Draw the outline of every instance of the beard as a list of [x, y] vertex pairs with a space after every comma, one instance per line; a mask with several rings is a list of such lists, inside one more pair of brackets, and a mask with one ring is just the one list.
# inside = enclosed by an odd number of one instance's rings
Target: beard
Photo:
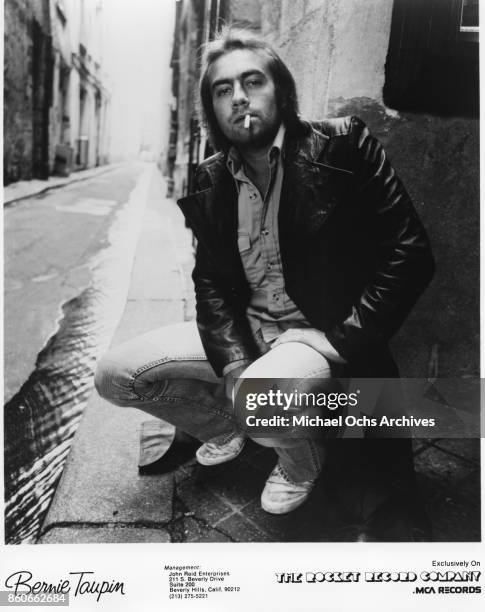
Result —
[[278, 131], [281, 122], [280, 117], [268, 118], [256, 116], [251, 119], [251, 123], [249, 129], [243, 128], [243, 122], [234, 125], [225, 135], [232, 145], [242, 148], [257, 149], [264, 148], [271, 144], [274, 140]]
[[275, 138], [279, 128], [280, 123], [279, 121], [273, 124], [265, 126], [265, 128], [260, 131], [253, 134], [251, 139], [248, 144], [252, 147], [257, 148], [263, 148], [269, 145], [273, 142]]

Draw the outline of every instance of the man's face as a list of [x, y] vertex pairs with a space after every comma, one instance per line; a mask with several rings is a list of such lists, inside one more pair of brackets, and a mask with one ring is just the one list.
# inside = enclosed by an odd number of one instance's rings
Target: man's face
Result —
[[[214, 112], [220, 129], [230, 142], [237, 146], [252, 148], [258, 148], [263, 147], [273, 141], [280, 123], [280, 119], [276, 102], [274, 82], [267, 68], [267, 61], [257, 53], [249, 50], [234, 50], [220, 57], [212, 66], [209, 74]], [[249, 128], [244, 127], [245, 116], [249, 113], [251, 119]]]

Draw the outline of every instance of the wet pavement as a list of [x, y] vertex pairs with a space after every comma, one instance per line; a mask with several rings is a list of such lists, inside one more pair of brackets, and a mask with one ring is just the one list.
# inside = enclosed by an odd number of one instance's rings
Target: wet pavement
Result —
[[[54, 334], [65, 315], [62, 307], [69, 309], [69, 301], [80, 298], [83, 291], [94, 286], [93, 279], [103, 256], [109, 257], [113, 240], [110, 236], [110, 230], [129, 200], [130, 195], [146, 167], [139, 164], [111, 170], [88, 180], [67, 185], [60, 189], [22, 200], [6, 208], [4, 213], [5, 257], [5, 401], [10, 400], [34, 369], [37, 356]], [[113, 278], [112, 284], [119, 279]]]
[[4, 214], [5, 232], [5, 435], [6, 540], [13, 543], [35, 539], [61, 473], [72, 439], [92, 390], [93, 372], [98, 355], [109, 343], [123, 310], [139, 226], [136, 222], [147, 197], [142, 193], [148, 177], [145, 163], [97, 169], [64, 182], [62, 189], [45, 192], [39, 180], [15, 192], [32, 195], [7, 207]]
[[[138, 410], [115, 408], [93, 393], [75, 438], [62, 478], [38, 539], [39, 543], [105, 542], [254, 542], [277, 541], [348, 541], [336, 528], [335, 517], [330, 514], [334, 502], [320, 484], [307, 503], [294, 513], [286, 516], [271, 516], [260, 509], [259, 498], [266, 478], [276, 462], [274, 453], [249, 441], [240, 457], [230, 463], [210, 468], [199, 466], [192, 457], [196, 447], [190, 440], [182, 439], [170, 463], [165, 457], [157, 468], [140, 473], [138, 468], [140, 431], [147, 421], [158, 422]], [[165, 198], [163, 181], [158, 177], [151, 182], [139, 246], [136, 254], [126, 308], [113, 340], [113, 345], [157, 326], [192, 319], [195, 315], [189, 275], [192, 265], [192, 249], [191, 238], [173, 201]], [[414, 444], [415, 462], [427, 509], [432, 521], [435, 541], [478, 541], [480, 536], [479, 440], [419, 440]]]

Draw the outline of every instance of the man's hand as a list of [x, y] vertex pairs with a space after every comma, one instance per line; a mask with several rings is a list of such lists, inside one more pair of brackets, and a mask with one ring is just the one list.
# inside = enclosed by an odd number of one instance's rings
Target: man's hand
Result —
[[224, 379], [225, 393], [228, 399], [232, 400], [232, 394], [234, 386], [236, 383], [238, 378], [248, 366], [249, 362], [241, 364], [224, 375]]
[[342, 364], [346, 363], [345, 359], [342, 358], [333, 346], [329, 342], [324, 332], [321, 331], [314, 328], [303, 328], [301, 329], [289, 329], [279, 336], [272, 345], [272, 348], [284, 343], [293, 342], [299, 342], [307, 345], [313, 348], [327, 359], [334, 362]]

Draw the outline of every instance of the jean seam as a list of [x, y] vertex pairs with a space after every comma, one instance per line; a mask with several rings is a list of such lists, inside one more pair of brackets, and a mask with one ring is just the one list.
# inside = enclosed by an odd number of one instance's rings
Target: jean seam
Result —
[[315, 471], [318, 473], [321, 469], [321, 462], [319, 461], [318, 452], [312, 440], [308, 440], [308, 445], [309, 443], [311, 457]]
[[[322, 468], [322, 465], [318, 458], [318, 452], [314, 446], [311, 440], [305, 439], [305, 443], [307, 443], [309, 447], [311, 464], [315, 475], [313, 479], [314, 480], [317, 478]], [[298, 479], [294, 479], [290, 477], [288, 473], [284, 467], [280, 457], [279, 462], [281, 471], [286, 480], [290, 482], [298, 482]]]
[[140, 394], [136, 391], [134, 386], [138, 377], [144, 372], [152, 368], [162, 364], [174, 361], [202, 361], [206, 360], [206, 356], [196, 355], [186, 355], [178, 357], [165, 357], [145, 364], [136, 370], [130, 377], [130, 390], [140, 401], [149, 401], [159, 399], [164, 395], [160, 395], [155, 398], [149, 398]]
[[165, 401], [175, 403], [189, 403], [196, 406], [201, 407], [206, 411], [218, 416], [222, 417], [228, 420], [233, 420], [233, 416], [222, 410], [202, 404], [200, 401], [194, 401], [189, 398], [173, 396], [164, 396], [158, 399], [150, 399], [152, 400], [145, 399], [145, 401]]

